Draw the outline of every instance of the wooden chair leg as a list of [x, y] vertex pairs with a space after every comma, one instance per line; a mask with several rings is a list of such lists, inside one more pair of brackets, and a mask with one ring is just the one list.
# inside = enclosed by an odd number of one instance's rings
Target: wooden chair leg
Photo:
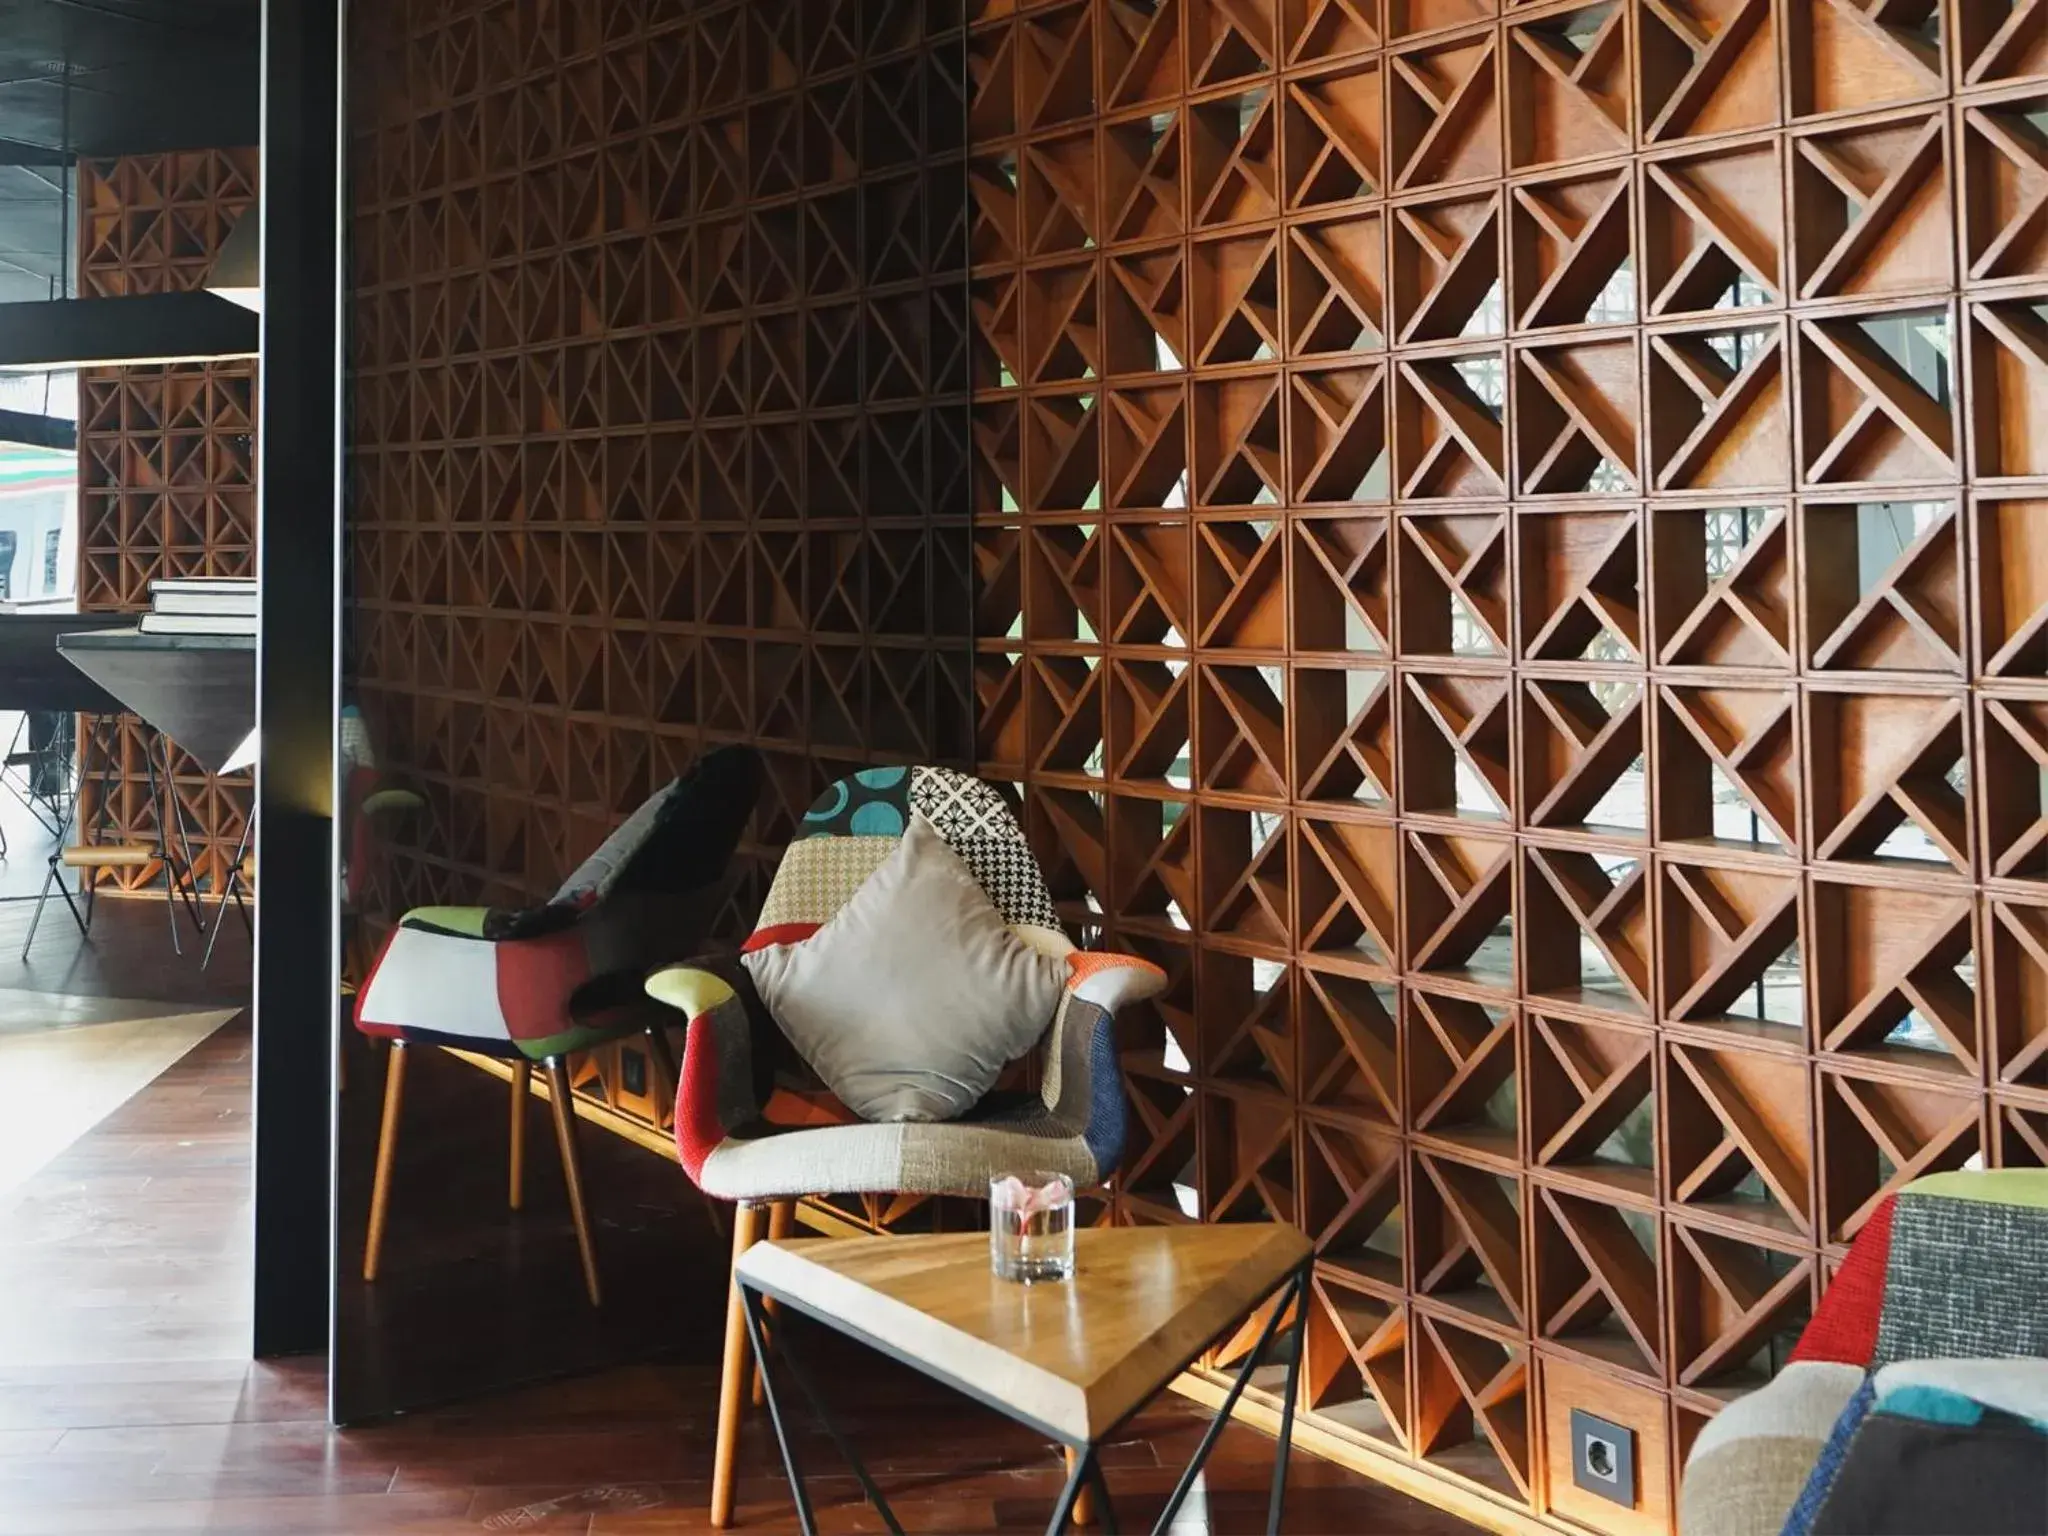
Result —
[[[724, 1528], [731, 1524], [734, 1500], [734, 1463], [740, 1420], [745, 1408], [744, 1390], [750, 1353], [742, 1305], [736, 1281], [729, 1284], [728, 1307], [723, 1350], [718, 1421], [715, 1444], [710, 1516], [713, 1527]], [[734, 1212], [732, 1253], [735, 1271], [740, 1256], [760, 1238], [763, 1226], [763, 1207], [756, 1202], [742, 1202]]]
[[601, 1287], [582, 1184], [569, 1077], [565, 1058], [557, 1056], [547, 1061], [552, 1109], [573, 1222], [578, 1240], [588, 1295], [593, 1307], [602, 1305]]
[[385, 1232], [388, 1203], [409, 1052], [404, 1040], [394, 1040], [388, 1054], [384, 1103], [376, 1161], [362, 1276], [366, 1282], [374, 1282], [377, 1278]]
[[[1071, 1511], [1072, 1522], [1076, 1527], [1092, 1525], [1097, 1520], [1093, 1502], [1094, 1490], [1090, 1484], [1084, 1483], [1077, 1495]], [[1067, 1472], [1070, 1478], [1081, 1456], [1080, 1452], [1069, 1447], [1064, 1453]]]
[[[793, 1224], [796, 1204], [795, 1200], [781, 1200], [772, 1203], [769, 1210], [767, 1233], [768, 1240], [776, 1241], [787, 1237]], [[754, 1407], [764, 1406], [765, 1390], [758, 1360], [752, 1367], [751, 1390], [751, 1402]], [[769, 1298], [763, 1298], [763, 1311], [772, 1318], [777, 1310], [775, 1302]]]
[[523, 1058], [514, 1063], [510, 1091], [508, 1208], [517, 1212], [523, 1208], [523, 1190], [526, 1154], [526, 1133], [533, 1063]]

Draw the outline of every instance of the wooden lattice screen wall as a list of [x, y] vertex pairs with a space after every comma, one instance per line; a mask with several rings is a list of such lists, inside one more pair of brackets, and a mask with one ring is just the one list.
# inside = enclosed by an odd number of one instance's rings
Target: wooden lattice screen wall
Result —
[[[2048, 421], [2048, 36], [2032, 5], [1716, 0], [1498, 6], [1479, 0], [969, 0], [964, 45], [971, 215], [972, 471], [937, 426], [954, 336], [939, 305], [919, 364], [889, 302], [951, 287], [890, 190], [920, 148], [901, 104], [923, 70], [925, 157], [947, 146], [950, 48], [910, 38], [911, 5], [800, 0], [738, 7], [414, 5], [386, 111], [358, 140], [358, 561], [363, 688], [395, 757], [434, 786], [432, 820], [397, 868], [405, 900], [536, 889], [701, 737], [762, 741], [786, 784], [762, 857], [819, 778], [850, 759], [937, 751], [965, 693], [942, 664], [969, 570], [937, 528], [972, 505], [979, 761], [1011, 783], [1073, 919], [1166, 966], [1174, 984], [1124, 1042], [1138, 1132], [1106, 1214], [1118, 1220], [1294, 1220], [1323, 1246], [1304, 1388], [1317, 1427], [1471, 1497], [1608, 1530], [1663, 1529], [1681, 1453], [1708, 1414], [1767, 1375], [1878, 1197], [1925, 1170], [2048, 1161], [2048, 453], [2031, 439]], [[1574, 1405], [1634, 1426], [1646, 1492], [1633, 1516], [1575, 1490], [1564, 1458]], [[939, 617], [911, 622], [903, 572]]]
[[[86, 370], [79, 375], [79, 605], [84, 612], [139, 612], [149, 607], [149, 581], [159, 577], [241, 577], [255, 574], [254, 365], [253, 361]], [[202, 289], [219, 248], [256, 196], [257, 150], [191, 152], [80, 162], [80, 296], [105, 297]], [[204, 881], [217, 881], [232, 858], [250, 809], [249, 775], [212, 776], [177, 752], [171, 778], [186, 817], [196, 872]], [[140, 734], [131, 726], [122, 735], [108, 837], [150, 841], [156, 833]], [[160, 878], [156, 870], [124, 872], [132, 883]], [[102, 765], [84, 763], [90, 785]]]
[[[763, 749], [771, 781], [725, 930], [743, 936], [794, 825], [827, 783], [873, 761], [972, 762], [965, 201], [961, 33], [927, 33], [914, 9], [757, 3], [690, 16], [682, 5], [390, 4], [355, 6], [354, 256], [353, 671], [382, 764], [429, 802], [391, 856], [370, 905], [387, 914], [424, 901], [519, 901], [548, 894], [615, 822], [714, 741], [748, 741]], [[625, 1047], [584, 1060], [577, 1086], [656, 1126], [670, 1113], [640, 1051]]]

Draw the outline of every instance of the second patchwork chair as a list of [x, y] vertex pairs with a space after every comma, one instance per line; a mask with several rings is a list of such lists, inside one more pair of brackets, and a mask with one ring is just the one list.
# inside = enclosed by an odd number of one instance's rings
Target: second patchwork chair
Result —
[[[1122, 1153], [1126, 1113], [1112, 1026], [1117, 1008], [1156, 994], [1166, 979], [1157, 967], [1133, 957], [1079, 951], [1063, 933], [1038, 865], [1006, 803], [990, 785], [948, 769], [873, 768], [833, 785], [807, 814], [774, 879], [748, 950], [802, 940], [835, 917], [921, 815], [961, 859], [1014, 935], [1064, 964], [1065, 983], [1037, 1047], [1038, 1090], [989, 1094], [964, 1118], [935, 1122], [864, 1122], [847, 1114], [825, 1125], [814, 1103], [785, 1118], [772, 1081], [779, 1032], [741, 967], [731, 964], [670, 967], [649, 978], [646, 989], [689, 1019], [674, 1120], [682, 1165], [703, 1192], [739, 1203], [733, 1238], [734, 1263], [771, 1225], [778, 1236], [804, 1196], [897, 1193], [986, 1198], [991, 1175], [1026, 1169], [1067, 1173], [1077, 1187], [1098, 1185], [1115, 1171]], [[712, 1524], [728, 1525], [733, 1505], [733, 1460], [745, 1389], [747, 1340], [736, 1291], [729, 1300], [711, 1505]]]
[[577, 1156], [568, 1055], [645, 1031], [656, 1063], [675, 1081], [676, 1068], [664, 1029], [671, 1016], [646, 1000], [642, 982], [649, 969], [700, 947], [726, 894], [728, 864], [759, 797], [761, 762], [751, 748], [727, 747], [710, 752], [641, 807], [543, 904], [529, 909], [425, 908], [409, 912], [391, 936], [356, 999], [357, 1028], [392, 1042], [363, 1265], [364, 1280], [375, 1281], [381, 1260], [409, 1049], [433, 1045], [499, 1058], [512, 1064], [509, 1205], [520, 1208], [526, 1107], [535, 1065], [547, 1071], [553, 1117], [590, 1301], [599, 1305], [601, 1290]]

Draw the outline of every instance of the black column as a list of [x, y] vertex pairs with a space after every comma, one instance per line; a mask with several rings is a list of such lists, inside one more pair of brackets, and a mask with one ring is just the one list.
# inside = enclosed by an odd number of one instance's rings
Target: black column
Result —
[[258, 681], [262, 752], [258, 774], [257, 888], [254, 990], [255, 1074], [255, 1224], [254, 1353], [258, 1356], [325, 1350], [329, 1339], [331, 1146], [338, 966], [335, 733], [339, 702], [336, 635], [340, 597], [340, 298], [341, 0], [265, 0], [263, 33], [262, 178], [263, 305], [257, 446], [261, 620]]

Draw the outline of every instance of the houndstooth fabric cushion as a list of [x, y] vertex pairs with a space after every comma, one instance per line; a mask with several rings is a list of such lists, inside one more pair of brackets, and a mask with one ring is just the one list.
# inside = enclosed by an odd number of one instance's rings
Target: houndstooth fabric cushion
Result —
[[946, 769], [920, 768], [913, 772], [909, 794], [911, 808], [928, 820], [966, 864], [1007, 923], [1058, 930], [1059, 921], [1040, 869], [1010, 809], [996, 790], [984, 782]]

